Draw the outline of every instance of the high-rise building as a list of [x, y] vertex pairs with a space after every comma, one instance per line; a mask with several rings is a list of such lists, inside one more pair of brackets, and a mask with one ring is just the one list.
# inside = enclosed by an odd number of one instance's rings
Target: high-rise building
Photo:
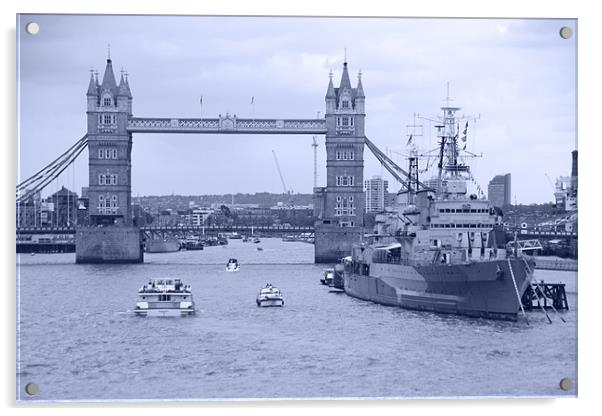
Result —
[[365, 182], [365, 208], [366, 212], [380, 212], [384, 211], [385, 205], [385, 197], [388, 193], [388, 181], [384, 180], [379, 176], [375, 176], [371, 179], [367, 179]]
[[505, 206], [511, 204], [511, 174], [510, 173], [503, 175], [497, 175], [489, 182], [488, 189], [488, 198], [493, 205], [500, 208]]

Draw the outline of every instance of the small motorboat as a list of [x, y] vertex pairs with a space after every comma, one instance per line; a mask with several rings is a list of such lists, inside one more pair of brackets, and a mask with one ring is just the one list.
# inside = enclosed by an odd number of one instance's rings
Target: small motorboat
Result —
[[257, 247], [257, 251], [263, 251], [263, 248], [261, 247]]
[[253, 239], [253, 243], [259, 243], [262, 241], [258, 238], [256, 237]]
[[284, 302], [282, 294], [280, 290], [269, 283], [265, 287], [261, 289], [257, 297], [256, 301], [257, 307], [279, 306], [283, 306]]
[[324, 270], [323, 275], [320, 280], [320, 282], [324, 285], [331, 285], [333, 281], [334, 277], [334, 269], [330, 268]]
[[184, 285], [180, 279], [152, 279], [145, 285], [140, 288], [138, 292], [138, 300], [135, 307], [134, 314], [141, 316], [186, 316], [195, 314], [195, 306], [190, 285]]
[[231, 272], [236, 272], [239, 270], [240, 266], [236, 258], [230, 258], [226, 266], [226, 271]]

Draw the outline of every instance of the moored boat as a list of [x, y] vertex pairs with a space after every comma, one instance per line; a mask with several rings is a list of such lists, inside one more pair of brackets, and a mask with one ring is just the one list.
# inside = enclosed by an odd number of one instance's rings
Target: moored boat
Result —
[[324, 285], [331, 285], [334, 277], [334, 269], [330, 268], [323, 270], [323, 274], [321, 278], [320, 277], [320, 282]]
[[190, 251], [197, 250], [202, 250], [204, 249], [204, 245], [202, 241], [200, 239], [196, 238], [192, 238], [185, 240], [183, 246], [186, 250]]
[[256, 299], [256, 303], [258, 307], [279, 306], [283, 306], [284, 304], [283, 296], [280, 290], [269, 283], [265, 287], [261, 289]]
[[151, 279], [148, 283], [140, 288], [138, 292], [138, 300], [135, 307], [134, 314], [141, 316], [186, 316], [195, 314], [195, 306], [190, 286], [182, 283], [180, 279]]
[[159, 253], [174, 252], [179, 251], [181, 247], [180, 242], [174, 239], [150, 239], [145, 241], [144, 247], [146, 252], [151, 253]]

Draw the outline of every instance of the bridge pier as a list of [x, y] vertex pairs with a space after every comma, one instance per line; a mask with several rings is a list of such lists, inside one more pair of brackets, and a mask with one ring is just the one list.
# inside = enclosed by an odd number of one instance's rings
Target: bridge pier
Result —
[[138, 227], [114, 226], [107, 226], [105, 227], [77, 227], [75, 241], [76, 251], [76, 263], [81, 264], [112, 263], [143, 263], [143, 248], [140, 230]]
[[351, 256], [352, 245], [360, 242], [364, 231], [363, 227], [341, 227], [335, 224], [325, 224], [317, 222], [315, 225], [314, 252], [314, 259], [315, 263], [337, 263], [342, 257]]

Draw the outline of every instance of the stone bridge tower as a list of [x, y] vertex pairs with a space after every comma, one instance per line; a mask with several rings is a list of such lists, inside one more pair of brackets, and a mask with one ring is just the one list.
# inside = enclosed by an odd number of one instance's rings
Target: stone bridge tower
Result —
[[345, 61], [339, 87], [334, 87], [331, 73], [325, 99], [326, 103], [325, 119], [326, 125], [327, 183], [325, 188], [315, 188], [314, 193], [315, 214], [318, 219], [315, 225], [315, 262], [335, 262], [340, 258], [350, 254], [352, 244], [359, 241], [363, 232], [365, 199], [363, 189], [363, 157], [365, 133], [365, 97], [360, 73], [356, 89], [351, 86], [347, 65]]
[[122, 71], [119, 84], [117, 84], [113, 70], [112, 61], [109, 56], [101, 83], [95, 75], [91, 74], [87, 95], [87, 120], [89, 163], [89, 205], [90, 227], [81, 227], [76, 234], [76, 262], [81, 263], [113, 262], [118, 263], [142, 262], [142, 253], [139, 229], [132, 226], [131, 189], [131, 165], [132, 135], [127, 129], [128, 120], [132, 115], [132, 96], [127, 78]]
[[131, 161], [132, 139], [131, 134], [127, 130], [127, 123], [132, 111], [132, 97], [128, 82], [123, 73], [118, 86], [113, 71], [111, 59], [107, 59], [107, 63], [101, 85], [92, 75], [87, 94], [87, 107], [89, 162], [89, 187], [90, 225], [131, 225], [132, 221], [131, 208]]

